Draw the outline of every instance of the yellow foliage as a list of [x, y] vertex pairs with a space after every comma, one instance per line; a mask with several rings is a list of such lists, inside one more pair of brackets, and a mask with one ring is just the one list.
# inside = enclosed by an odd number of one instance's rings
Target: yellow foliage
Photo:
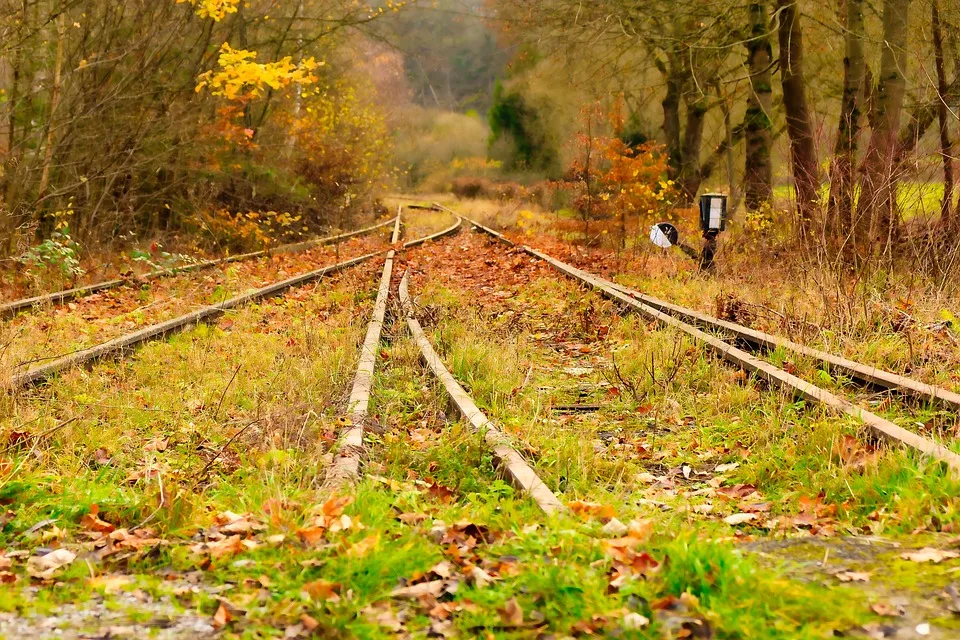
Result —
[[216, 21], [221, 21], [229, 14], [237, 13], [240, 0], [177, 0], [177, 4], [188, 3], [196, 8], [197, 15], [202, 18], [211, 18]]
[[240, 49], [234, 49], [224, 42], [218, 60], [219, 70], [212, 70], [200, 75], [198, 84], [196, 88], [198, 92], [208, 87], [213, 95], [233, 100], [262, 96], [265, 86], [275, 90], [280, 90], [294, 83], [306, 85], [316, 82], [317, 78], [311, 72], [324, 64], [310, 57], [295, 65], [289, 56], [272, 63], [256, 63], [257, 52]]

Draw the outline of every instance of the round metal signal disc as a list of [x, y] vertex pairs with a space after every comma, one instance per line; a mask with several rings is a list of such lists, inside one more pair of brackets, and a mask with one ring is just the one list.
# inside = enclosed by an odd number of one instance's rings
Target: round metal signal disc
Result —
[[657, 224], [652, 227], [650, 237], [651, 241], [655, 246], [666, 249], [671, 247], [677, 243], [679, 239], [679, 233], [675, 226], [670, 223], [663, 222]]

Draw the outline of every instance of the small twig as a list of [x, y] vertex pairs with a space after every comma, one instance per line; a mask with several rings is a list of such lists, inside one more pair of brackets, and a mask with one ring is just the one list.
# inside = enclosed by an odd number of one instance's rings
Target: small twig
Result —
[[165, 502], [165, 498], [161, 472], [158, 469], [157, 476], [160, 493], [159, 498], [159, 505], [146, 519], [132, 529], [133, 531], [141, 529], [154, 519], [158, 513], [162, 510]]
[[241, 435], [252, 426], [258, 423], [260, 419], [257, 419], [250, 422], [244, 426], [228, 440], [212, 459], [208, 462], [196, 477], [196, 480], [192, 488], [195, 488], [199, 482], [216, 461], [220, 458], [229, 446]]
[[528, 369], [524, 378], [521, 384], [517, 389], [514, 395], [518, 395], [522, 392], [529, 382], [532, 375], [535, 365], [531, 364]]
[[214, 420], [217, 420], [220, 411], [226, 395], [230, 387], [234, 381], [237, 376], [243, 365], [241, 363], [234, 372], [228, 383], [225, 388], [219, 400], [214, 416]]

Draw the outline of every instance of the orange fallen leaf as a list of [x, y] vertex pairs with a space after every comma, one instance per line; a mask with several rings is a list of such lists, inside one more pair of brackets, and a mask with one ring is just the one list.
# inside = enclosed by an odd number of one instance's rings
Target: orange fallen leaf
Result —
[[319, 622], [315, 619], [307, 614], [302, 614], [300, 618], [300, 622], [303, 626], [308, 632], [312, 632], [316, 630], [319, 626]]
[[309, 546], [316, 546], [323, 541], [326, 529], [323, 527], [307, 527], [296, 530], [297, 537]]
[[116, 529], [115, 526], [103, 520], [99, 517], [99, 509], [98, 505], [92, 505], [89, 512], [83, 516], [80, 521], [80, 525], [85, 529], [101, 533], [111, 533]]
[[232, 620], [232, 614], [222, 601], [213, 619], [213, 624], [215, 628], [222, 629]]
[[616, 513], [612, 506], [589, 502], [579, 501], [568, 502], [567, 506], [572, 512], [581, 517], [595, 517], [603, 519], [609, 519], [615, 517]]
[[358, 558], [364, 557], [367, 555], [377, 547], [379, 542], [379, 534], [375, 534], [365, 538], [350, 546], [347, 551], [347, 556]]
[[312, 582], [306, 583], [301, 587], [301, 591], [306, 594], [311, 598], [315, 600], [326, 601], [330, 600], [335, 601], [339, 601], [339, 596], [340, 584], [334, 583], [320, 579]]
[[497, 611], [504, 626], [516, 627], [523, 626], [524, 618], [523, 610], [516, 598], [512, 598], [505, 603], [504, 608], [498, 608]]

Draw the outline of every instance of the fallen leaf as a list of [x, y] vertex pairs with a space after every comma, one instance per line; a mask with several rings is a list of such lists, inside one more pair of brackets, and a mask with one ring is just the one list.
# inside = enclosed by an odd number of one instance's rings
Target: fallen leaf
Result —
[[757, 514], [753, 513], [736, 513], [724, 518], [723, 521], [729, 525], [735, 526], [752, 521], [758, 518]]
[[191, 552], [200, 555], [209, 555], [215, 559], [237, 554], [249, 548], [249, 546], [244, 544], [244, 540], [238, 535], [227, 537], [221, 540], [195, 544], [190, 547]]
[[213, 621], [214, 628], [222, 629], [232, 620], [232, 615], [229, 610], [222, 601], [214, 616]]
[[598, 503], [579, 501], [567, 502], [567, 506], [573, 513], [581, 517], [595, 517], [605, 519], [613, 518], [616, 514], [614, 508], [611, 506]]
[[315, 619], [307, 614], [302, 614], [300, 618], [300, 622], [303, 626], [306, 631], [311, 632], [315, 631], [319, 626], [319, 622]]
[[347, 550], [347, 556], [357, 558], [361, 558], [366, 556], [378, 546], [379, 540], [379, 534], [375, 534], [365, 538], [350, 546]]
[[435, 580], [433, 581], [425, 582], [410, 586], [402, 587], [394, 589], [390, 595], [394, 598], [416, 600], [426, 595], [438, 597], [443, 593], [445, 585], [445, 580]]
[[886, 617], [901, 617], [905, 612], [901, 607], [892, 605], [885, 603], [874, 603], [870, 608], [875, 614]]
[[941, 550], [928, 547], [915, 551], [902, 553], [900, 557], [903, 559], [918, 563], [927, 562], [939, 563], [948, 559], [952, 559], [960, 557], [960, 553], [947, 550]]
[[301, 587], [301, 591], [307, 594], [311, 599], [322, 601], [339, 601], [339, 592], [341, 585], [320, 579], [312, 582], [306, 583]]
[[46, 580], [53, 578], [60, 570], [65, 568], [71, 564], [76, 558], [77, 555], [68, 550], [60, 548], [42, 556], [35, 556], [30, 558], [27, 563], [27, 571], [30, 576], [41, 579]]
[[625, 630], [638, 630], [647, 626], [650, 624], [650, 620], [641, 614], [634, 612], [629, 612], [623, 617], [622, 625]]
[[865, 583], [870, 581], [870, 573], [865, 572], [842, 571], [834, 575], [842, 582], [863, 582]]
[[501, 621], [504, 626], [515, 627], [523, 626], [524, 616], [522, 609], [516, 598], [512, 598], [505, 603], [504, 608], [497, 608]]
[[84, 529], [101, 533], [112, 533], [117, 527], [99, 518], [99, 509], [98, 505], [92, 505], [89, 512], [81, 517], [80, 524]]

